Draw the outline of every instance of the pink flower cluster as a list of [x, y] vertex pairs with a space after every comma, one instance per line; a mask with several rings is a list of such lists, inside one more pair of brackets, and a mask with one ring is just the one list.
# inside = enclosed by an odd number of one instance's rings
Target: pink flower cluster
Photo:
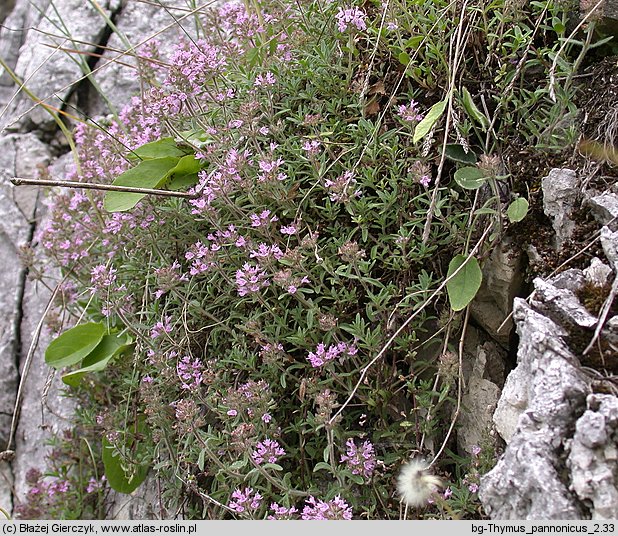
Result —
[[254, 461], [258, 464], [271, 463], [276, 463], [280, 457], [285, 455], [285, 451], [276, 440], [266, 439], [263, 441], [258, 443], [254, 451], [251, 456]]
[[419, 106], [417, 102], [411, 99], [410, 104], [406, 105], [399, 105], [397, 108], [397, 113], [404, 121], [409, 122], [417, 122], [422, 120], [424, 116], [419, 112], [418, 108]]
[[347, 452], [342, 456], [340, 461], [345, 463], [352, 474], [360, 475], [367, 479], [371, 477], [377, 465], [373, 444], [366, 439], [360, 448], [355, 444], [354, 440], [351, 438], [346, 441]]
[[338, 494], [335, 498], [327, 502], [320, 500], [316, 500], [312, 495], [307, 499], [301, 515], [302, 520], [352, 520], [352, 509]]
[[190, 95], [197, 95], [201, 92], [208, 81], [221, 72], [226, 62], [219, 50], [201, 38], [200, 40], [188, 42], [184, 41], [177, 45], [170, 59], [171, 66], [165, 83]]
[[257, 293], [261, 288], [269, 286], [270, 283], [264, 270], [258, 266], [253, 266], [248, 263], [245, 263], [242, 269], [237, 270], [236, 275], [236, 283], [239, 296], [243, 297], [247, 295]]
[[340, 176], [334, 180], [327, 179], [324, 184], [329, 193], [331, 201], [339, 203], [345, 203], [350, 201], [351, 199], [360, 197], [361, 193], [360, 189], [355, 189], [356, 182], [352, 171], [346, 171]]
[[327, 350], [323, 343], [318, 344], [315, 352], [310, 352], [307, 358], [313, 368], [318, 368], [338, 358], [340, 359], [346, 356], [350, 357], [357, 354], [358, 350], [354, 345], [341, 342], [335, 345], [330, 345]]
[[259, 509], [262, 502], [262, 496], [258, 491], [254, 492], [252, 488], [247, 487], [242, 490], [236, 489], [232, 494], [232, 500], [229, 500], [228, 507], [238, 513], [250, 513]]
[[266, 516], [268, 520], [289, 520], [294, 519], [294, 515], [298, 513], [298, 509], [293, 506], [288, 508], [281, 506], [277, 503], [273, 502], [270, 506], [270, 509], [273, 513], [273, 515]]
[[194, 390], [203, 382], [203, 374], [204, 368], [202, 363], [197, 359], [192, 359], [188, 356], [184, 356], [177, 364], [177, 374], [181, 382], [181, 386], [183, 389]]
[[367, 26], [366, 21], [366, 15], [364, 11], [356, 7], [353, 7], [345, 9], [341, 7], [335, 16], [336, 18], [339, 31], [344, 32], [347, 30], [349, 26], [354, 26], [357, 30], [362, 31], [366, 30]]

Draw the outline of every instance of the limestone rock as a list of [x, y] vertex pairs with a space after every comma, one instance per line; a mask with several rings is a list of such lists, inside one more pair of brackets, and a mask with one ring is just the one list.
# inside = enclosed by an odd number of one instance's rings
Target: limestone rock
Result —
[[473, 318], [498, 342], [504, 347], [508, 346], [510, 334], [513, 326], [512, 321], [508, 322], [498, 331], [500, 327], [511, 313], [513, 300], [520, 292], [523, 281], [522, 259], [524, 255], [509, 241], [502, 241], [494, 250], [483, 266], [483, 279], [481, 287], [470, 307]]
[[571, 216], [577, 207], [580, 193], [579, 186], [580, 182], [575, 171], [568, 169], [552, 169], [548, 175], [542, 179], [543, 201], [543, 205], [545, 214], [552, 219], [552, 223], [556, 236], [556, 248], [560, 249], [566, 240], [570, 238], [575, 228], [575, 224], [571, 218]]
[[19, 255], [19, 247], [29, 243], [36, 202], [36, 193], [20, 191], [8, 182], [8, 178], [20, 174], [34, 174], [37, 165], [46, 163], [49, 159], [49, 154], [44, 145], [32, 135], [17, 135], [0, 138], [0, 309], [1, 313], [0, 318], [0, 445], [3, 450], [8, 438], [19, 376], [17, 371], [18, 357], [16, 353], [21, 340], [20, 324], [22, 313], [22, 297], [25, 275]]
[[505, 453], [494, 468], [481, 479], [480, 497], [487, 512], [493, 519], [580, 519], [584, 514], [584, 509], [567, 488], [560, 473], [563, 439], [569, 436], [573, 423], [582, 412], [589, 389], [587, 381], [578, 367], [578, 360], [570, 351], [565, 341], [567, 332], [557, 323], [537, 312], [524, 301], [515, 298], [514, 317], [520, 340], [517, 367], [507, 380], [499, 406], [503, 406], [501, 412], [497, 410], [493, 420], [498, 421], [501, 415], [509, 415], [511, 423], [496, 423], [497, 429], [507, 430], [518, 413], [517, 424], [508, 442]]
[[576, 430], [570, 445], [567, 463], [570, 469], [572, 481], [571, 486], [580, 499], [591, 502], [592, 519], [618, 519], [618, 398], [609, 395], [593, 394], [587, 397], [587, 409], [577, 421]]
[[614, 270], [618, 271], [618, 231], [613, 232], [607, 227], [603, 227], [601, 230], [601, 244], [606, 257], [612, 263]]
[[[609, 225], [611, 221], [618, 218], [618, 195], [608, 192], [606, 192], [599, 195], [587, 199], [585, 204], [589, 207], [596, 220], [602, 225]], [[618, 228], [618, 219], [613, 224], [614, 229]]]
[[[140, 45], [156, 36], [157, 49], [164, 59], [178, 42], [179, 36], [186, 32], [187, 36], [196, 37], [192, 16], [176, 22], [185, 12], [161, 8], [157, 3], [137, 2], [129, 2], [124, 6], [115, 26], [126, 36], [134, 50], [128, 49], [127, 44], [117, 33], [113, 33], [109, 39], [108, 46], [97, 66], [97, 71], [94, 76], [100, 91], [92, 93], [89, 105], [91, 117], [109, 114], [109, 105], [121, 110], [123, 106], [130, 103], [132, 97], [140, 92], [138, 72], [140, 68], [134, 57], [135, 53], [140, 53]], [[101, 98], [101, 92], [106, 98]], [[130, 53], [121, 54], [126, 51]]]
[[[84, 76], [78, 61], [84, 61], [84, 57], [75, 53], [73, 57], [59, 49], [77, 47], [86, 52], [93, 52], [105, 32], [106, 21], [90, 2], [79, 0], [63, 0], [49, 5], [37, 26], [36, 31], [29, 31], [19, 53], [15, 70], [20, 79], [27, 81], [28, 88], [35, 96], [53, 107], [60, 108], [73, 92], [75, 82]], [[27, 129], [33, 125], [40, 127], [53, 127], [54, 121], [42, 106], [33, 106], [31, 100], [25, 94], [19, 96], [9, 108], [8, 120], [1, 126], [12, 129]], [[108, 18], [120, 8], [120, 0], [105, 0], [98, 3]], [[90, 43], [85, 45], [77, 43]]]
[[613, 272], [612, 269], [595, 256], [591, 261], [591, 263], [589, 267], [583, 270], [586, 282], [598, 287], [602, 287], [609, 283], [611, 276]]
[[576, 295], [570, 290], [566, 288], [558, 289], [550, 282], [545, 281], [540, 278], [535, 278], [534, 282], [535, 292], [534, 296], [531, 300], [532, 305], [538, 310], [544, 313], [562, 324], [573, 324], [583, 328], [594, 328], [597, 323], [597, 318], [588, 311], [580, 302]]

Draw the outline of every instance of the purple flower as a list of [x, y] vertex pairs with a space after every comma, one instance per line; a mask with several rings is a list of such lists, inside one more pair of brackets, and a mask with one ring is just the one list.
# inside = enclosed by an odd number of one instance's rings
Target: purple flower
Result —
[[338, 29], [342, 32], [346, 31], [350, 25], [355, 26], [358, 30], [362, 31], [367, 28], [366, 21], [366, 15], [363, 10], [355, 7], [345, 9], [341, 7], [336, 15]]
[[341, 463], [346, 462], [347, 467], [351, 472], [353, 474], [362, 476], [367, 479], [371, 477], [376, 466], [376, 461], [374, 448], [371, 442], [366, 440], [360, 448], [356, 446], [355, 441], [351, 438], [347, 440], [346, 445], [347, 449], [346, 454], [341, 457]]
[[480, 454], [481, 450], [481, 447], [477, 445], [474, 445], [471, 450], [473, 456], [476, 457]]
[[275, 514], [267, 516], [267, 520], [287, 520], [292, 519], [294, 514], [298, 513], [298, 510], [294, 507], [287, 508], [273, 502], [270, 506], [270, 510]]
[[152, 339], [158, 338], [160, 336], [164, 333], [169, 333], [173, 330], [171, 323], [171, 317], [165, 316], [159, 321], [155, 324], [151, 330], [150, 335]]
[[259, 214], [251, 214], [250, 217], [251, 222], [251, 226], [255, 228], [260, 227], [269, 223], [278, 221], [277, 216], [271, 216], [271, 210], [265, 210]]
[[297, 228], [295, 224], [291, 224], [288, 226], [282, 226], [280, 229], [281, 234], [286, 235], [293, 235], [297, 233]]
[[401, 105], [397, 107], [397, 113], [404, 121], [409, 122], [420, 122], [423, 118], [423, 114], [419, 113], [418, 106], [419, 106], [417, 102], [413, 100], [411, 100], [409, 105]]
[[316, 156], [320, 151], [321, 142], [317, 140], [305, 140], [302, 146], [303, 150], [310, 156]]
[[270, 284], [264, 271], [258, 266], [252, 266], [248, 263], [245, 263], [242, 269], [237, 270], [236, 275], [236, 283], [239, 296], [243, 297], [249, 294], [256, 293], [263, 287], [269, 286]]
[[301, 516], [303, 520], [352, 520], [352, 509], [338, 494], [335, 498], [327, 502], [316, 500], [312, 495], [307, 499]]
[[356, 347], [352, 344], [351, 345], [342, 342], [335, 345], [330, 345], [327, 350], [323, 343], [319, 343], [314, 352], [310, 352], [307, 358], [310, 362], [312, 367], [317, 368], [322, 366], [327, 363], [339, 358], [341, 359], [346, 356], [350, 357], [356, 355], [358, 351]]
[[276, 82], [276, 78], [272, 72], [268, 71], [263, 75], [259, 74], [256, 78], [254, 85], [257, 87], [273, 86]]
[[346, 171], [335, 180], [326, 179], [324, 185], [329, 192], [329, 196], [332, 202], [345, 203], [356, 197], [360, 197], [361, 193], [360, 189], [356, 189], [355, 186], [357, 182], [354, 178], [354, 175], [352, 171]]
[[91, 282], [93, 285], [93, 290], [97, 289], [100, 290], [112, 290], [108, 288], [115, 283], [117, 270], [110, 266], [109, 268], [104, 265], [98, 265], [91, 269]]
[[479, 488], [478, 484], [474, 483], [470, 483], [472, 484], [469, 484], [468, 488], [471, 493], [477, 493]]
[[446, 500], [449, 499], [452, 495], [453, 493], [451, 488], [449, 487], [448, 487], [444, 490], [443, 494], [443, 498]]
[[232, 494], [232, 499], [228, 504], [229, 508], [239, 513], [250, 513], [260, 508], [262, 500], [262, 496], [257, 492], [254, 493], [252, 488], [244, 488], [244, 490], [236, 489]]
[[181, 382], [182, 389], [196, 389], [203, 381], [203, 364], [197, 359], [191, 360], [190, 356], [185, 356], [177, 363], [177, 374]]
[[234, 417], [238, 415], [238, 411], [234, 409], [231, 409], [226, 412], [226, 414], [229, 416]]
[[265, 439], [264, 441], [260, 442], [256, 445], [256, 448], [252, 454], [252, 458], [257, 464], [270, 463], [276, 463], [280, 457], [285, 455], [285, 450], [281, 448], [278, 442], [270, 439]]

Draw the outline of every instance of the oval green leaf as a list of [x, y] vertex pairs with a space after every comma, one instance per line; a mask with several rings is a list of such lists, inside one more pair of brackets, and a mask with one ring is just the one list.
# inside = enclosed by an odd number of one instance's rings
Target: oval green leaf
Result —
[[[124, 172], [115, 179], [112, 184], [116, 186], [125, 186], [154, 189], [160, 186], [164, 181], [169, 173], [179, 162], [179, 158], [168, 157], [146, 160], [142, 161], [136, 166]], [[110, 212], [120, 212], [132, 209], [146, 194], [141, 194], [112, 191], [108, 191], [105, 196], [104, 201], [104, 209]]]
[[[111, 445], [105, 436], [103, 436], [102, 443], [102, 459], [106, 478], [111, 488], [120, 493], [129, 494], [136, 490], [145, 479], [150, 468], [149, 464], [138, 465], [134, 465], [129, 472], [125, 472], [121, 459], [115, 447]], [[137, 443], [135, 451], [142, 454], [146, 447], [144, 443]], [[141, 431], [145, 428], [143, 419], [137, 428]], [[131, 443], [128, 447], [133, 447]]]
[[88, 323], [76, 326], [66, 331], [52, 341], [47, 348], [45, 354], [45, 360], [47, 364], [54, 368], [58, 369], [78, 363], [92, 352], [101, 341], [105, 333], [105, 326], [101, 323]]
[[528, 212], [529, 206], [528, 201], [524, 198], [518, 198], [512, 202], [509, 206], [507, 210], [507, 216], [509, 220], [513, 223], [521, 221], [525, 218]]
[[133, 157], [133, 158], [137, 157], [144, 160], [168, 157], [179, 158], [183, 157], [186, 153], [179, 148], [172, 137], [168, 137], [142, 145], [129, 153], [129, 158]]
[[201, 162], [192, 155], [188, 155], [181, 158], [176, 166], [169, 171], [165, 179], [166, 188], [170, 190], [177, 190], [184, 187], [192, 186], [198, 182], [198, 173], [201, 169]]
[[426, 115], [416, 126], [413, 137], [413, 143], [416, 143], [424, 138], [428, 134], [444, 112], [447, 104], [447, 98], [435, 104], [434, 104]]
[[477, 161], [477, 157], [476, 153], [469, 148], [467, 153], [462, 144], [447, 144], [445, 148], [445, 156], [451, 160], [464, 164], [475, 164]]
[[458, 311], [464, 309], [475, 297], [482, 283], [482, 273], [477, 259], [473, 257], [468, 258], [464, 255], [458, 255], [451, 260], [446, 278], [449, 278], [461, 267], [454, 277], [448, 281], [446, 286], [449, 299], [451, 306], [454, 311]]
[[474, 190], [480, 188], [485, 182], [487, 178], [482, 170], [476, 167], [464, 167], [457, 170], [454, 175], [455, 180], [459, 186], [465, 189]]
[[76, 387], [80, 382], [84, 375], [90, 372], [96, 372], [105, 369], [109, 362], [115, 357], [130, 347], [129, 340], [127, 336], [119, 337], [116, 335], [104, 335], [101, 341], [91, 353], [86, 356], [82, 362], [82, 368], [66, 374], [62, 376], [62, 381], [66, 384], [72, 387]]

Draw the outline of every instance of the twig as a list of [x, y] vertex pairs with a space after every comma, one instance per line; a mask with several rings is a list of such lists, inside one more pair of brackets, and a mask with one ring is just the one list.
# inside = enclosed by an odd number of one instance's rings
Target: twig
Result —
[[436, 205], [440, 182], [444, 165], [446, 158], [446, 148], [448, 143], [449, 133], [451, 126], [451, 118], [453, 110], [453, 102], [455, 87], [455, 82], [462, 56], [462, 32], [466, 18], [466, 10], [468, 2], [465, 0], [462, 6], [461, 13], [461, 18], [458, 25], [452, 64], [451, 78], [447, 95], [447, 107], [446, 114], [445, 129], [441, 155], [434, 183], [434, 187], [422, 235], [422, 243], [426, 244], [430, 234], [433, 215]]
[[431, 294], [418, 310], [411, 314], [388, 340], [380, 351], [362, 370], [359, 379], [346, 400], [341, 407], [331, 418], [327, 424], [332, 425], [336, 419], [343, 411], [347, 407], [365, 378], [369, 370], [385, 353], [399, 335], [409, 324], [414, 318], [420, 314], [444, 288], [450, 280], [452, 280], [466, 265], [469, 259], [475, 255], [491, 230], [491, 225], [485, 229], [483, 234], [460, 267], [444, 280], [440, 286]]
[[89, 189], [107, 191], [115, 191], [119, 192], [161, 196], [170, 197], [175, 197], [193, 199], [197, 198], [200, 194], [196, 193], [180, 192], [165, 190], [124, 186], [107, 185], [98, 183], [84, 183], [75, 181], [59, 180], [49, 180], [21, 178], [17, 177], [10, 179], [11, 183], [17, 186], [26, 185], [56, 186], [60, 187]]

